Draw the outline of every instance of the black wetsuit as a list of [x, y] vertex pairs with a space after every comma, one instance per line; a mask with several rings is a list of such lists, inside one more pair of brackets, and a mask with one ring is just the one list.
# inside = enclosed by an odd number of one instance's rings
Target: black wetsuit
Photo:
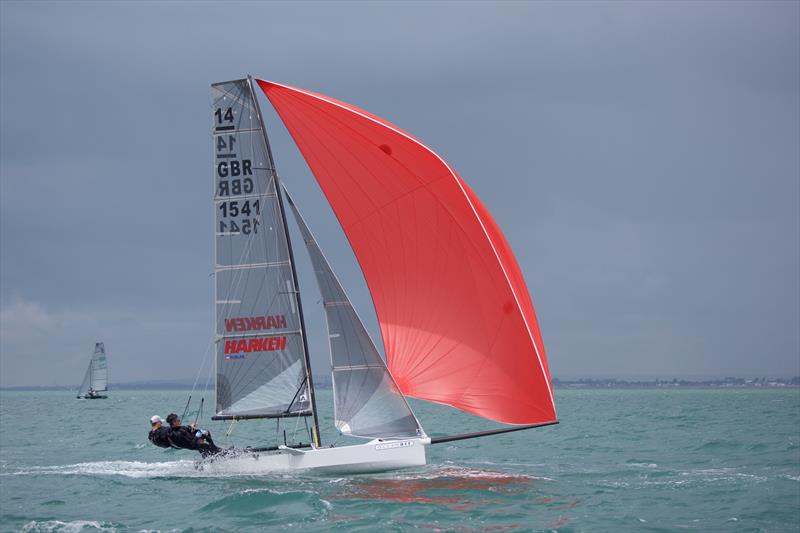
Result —
[[181, 426], [177, 427], [173, 427], [169, 428], [169, 441], [172, 447], [184, 449], [196, 449], [196, 445], [195, 430], [187, 426]]
[[157, 428], [150, 431], [148, 437], [151, 442], [155, 445], [164, 448], [168, 448], [172, 447], [169, 437], [170, 433], [170, 429], [164, 426]]
[[197, 430], [187, 426], [181, 426], [176, 428], [171, 428], [169, 435], [169, 440], [171, 445], [176, 448], [196, 450], [204, 457], [218, 453], [222, 451], [214, 443], [210, 435], [210, 433], [200, 438], [196, 437]]

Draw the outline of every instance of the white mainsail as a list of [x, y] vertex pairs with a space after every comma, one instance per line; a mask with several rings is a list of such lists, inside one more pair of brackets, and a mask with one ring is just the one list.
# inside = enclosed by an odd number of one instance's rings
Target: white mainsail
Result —
[[257, 106], [248, 79], [212, 84], [212, 93], [215, 197], [216, 370], [216, 418], [250, 418], [312, 415], [301, 319], [289, 248], [276, 179]]
[[94, 351], [85, 375], [78, 392], [79, 397], [86, 394], [90, 389], [96, 392], [108, 390], [108, 374], [106, 354], [103, 341], [96, 343]]

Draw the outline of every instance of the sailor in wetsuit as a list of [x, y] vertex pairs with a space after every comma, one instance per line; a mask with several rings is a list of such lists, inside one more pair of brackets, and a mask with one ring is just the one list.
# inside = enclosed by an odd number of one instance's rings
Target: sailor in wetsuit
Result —
[[151, 426], [151, 431], [149, 432], [148, 439], [155, 445], [164, 448], [171, 448], [172, 446], [169, 439], [170, 429], [163, 426], [163, 420], [157, 415], [155, 415], [150, 418]]
[[169, 431], [169, 441], [172, 447], [176, 448], [197, 450], [204, 457], [214, 455], [223, 451], [215, 445], [210, 434], [207, 430], [199, 430], [194, 423], [187, 426], [182, 426], [180, 417], [174, 413], [170, 413], [166, 419], [170, 426]]

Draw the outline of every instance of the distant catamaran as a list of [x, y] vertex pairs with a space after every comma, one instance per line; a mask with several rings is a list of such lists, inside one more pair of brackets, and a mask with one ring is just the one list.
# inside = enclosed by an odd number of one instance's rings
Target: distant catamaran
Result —
[[[236, 457], [214, 460], [249, 471], [288, 469], [364, 472], [425, 465], [425, 445], [548, 425], [557, 423], [548, 367], [540, 332], [523, 276], [501, 231], [478, 197], [443, 159], [419, 141], [388, 122], [355, 107], [315, 93], [250, 77], [211, 85], [215, 187], [216, 420], [303, 418], [306, 422], [310, 444], [280, 444], [255, 448]], [[280, 182], [254, 90], [257, 82], [286, 125], [330, 203], [357, 257], [372, 296], [383, 337], [388, 369], [295, 204]], [[283, 196], [289, 204], [313, 264], [326, 314], [332, 367], [335, 425], [342, 434], [370, 439], [368, 443], [336, 447], [322, 445], [301, 299]], [[405, 395], [445, 404], [488, 419], [516, 426], [498, 430], [436, 438], [428, 437], [406, 401]]]
[[108, 377], [107, 362], [104, 343], [98, 342], [95, 346], [94, 352], [91, 359], [83, 381], [78, 391], [77, 396], [78, 399], [105, 399], [107, 396], [99, 394], [108, 390]]

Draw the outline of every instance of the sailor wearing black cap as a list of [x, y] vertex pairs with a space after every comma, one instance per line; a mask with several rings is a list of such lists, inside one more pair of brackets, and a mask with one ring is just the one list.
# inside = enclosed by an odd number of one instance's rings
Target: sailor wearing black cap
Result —
[[214, 443], [208, 430], [199, 430], [194, 422], [188, 426], [182, 426], [180, 417], [174, 413], [170, 413], [167, 418], [167, 422], [170, 426], [169, 441], [172, 447], [176, 448], [197, 450], [204, 457], [218, 453], [222, 451]]

